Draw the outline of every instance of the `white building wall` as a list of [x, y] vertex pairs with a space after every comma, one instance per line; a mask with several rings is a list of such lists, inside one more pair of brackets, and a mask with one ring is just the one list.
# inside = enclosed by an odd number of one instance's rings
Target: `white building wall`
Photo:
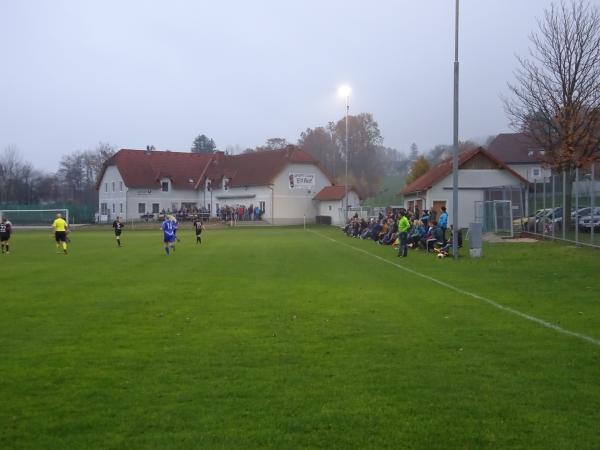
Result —
[[129, 220], [140, 220], [142, 213], [139, 212], [139, 204], [144, 203], [146, 213], [153, 213], [153, 204], [158, 204], [158, 211], [175, 211], [180, 208], [183, 202], [188, 203], [196, 203], [197, 208], [202, 206], [199, 200], [199, 192], [193, 189], [188, 190], [176, 189], [170, 185], [169, 192], [163, 192], [160, 186], [149, 188], [130, 188], [127, 193], [127, 214], [126, 218]]
[[[509, 172], [505, 170], [459, 170], [459, 189], [458, 222], [460, 228], [466, 228], [469, 224], [475, 220], [475, 202], [484, 200], [484, 193], [486, 188], [501, 186], [519, 186], [520, 181]], [[452, 173], [440, 181], [427, 191], [426, 198], [426, 209], [430, 209], [435, 201], [445, 201], [449, 218], [449, 225], [453, 222], [452, 213], [453, 208]], [[404, 200], [406, 206], [409, 200], [414, 200], [417, 196], [406, 196]]]
[[[312, 199], [324, 187], [332, 185], [329, 179], [316, 165], [310, 164], [300, 164], [294, 163], [288, 165], [275, 179], [273, 185], [274, 191], [273, 195], [274, 197], [273, 220], [275, 224], [299, 224], [303, 222], [304, 216], [309, 223], [314, 223], [319, 212], [319, 202]], [[291, 189], [289, 186], [289, 173], [310, 173], [315, 175], [315, 185], [310, 189]], [[271, 215], [265, 214], [265, 219], [270, 220]]]
[[[312, 199], [323, 187], [331, 185], [330, 180], [317, 166], [310, 164], [289, 164], [275, 179], [272, 186], [231, 187], [225, 192], [222, 185], [212, 186], [212, 191], [177, 189], [170, 185], [168, 192], [163, 192], [159, 184], [149, 188], [128, 188], [123, 182], [123, 191], [119, 192], [119, 181], [123, 181], [116, 166], [107, 166], [99, 190], [99, 209], [101, 203], [106, 202], [111, 212], [114, 201], [116, 214], [128, 220], [140, 220], [139, 204], [144, 203], [145, 213], [152, 213], [154, 204], [158, 204], [158, 210], [172, 211], [180, 208], [182, 203], [196, 203], [197, 208], [210, 207], [211, 215], [215, 216], [217, 207], [243, 205], [248, 207], [252, 204], [255, 208], [264, 202], [263, 220], [277, 224], [291, 224], [302, 223], [305, 215], [308, 222], [314, 222], [319, 212], [319, 202]], [[289, 175], [291, 173], [310, 173], [315, 175], [315, 184], [309, 189], [289, 189]], [[358, 206], [359, 200], [355, 193], [349, 193], [349, 204]], [[112, 181], [114, 180], [116, 192], [112, 192]], [[123, 206], [123, 213], [119, 212], [121, 202]], [[105, 193], [105, 183], [108, 189]]]
[[[266, 221], [270, 222], [272, 207], [272, 190], [267, 186], [231, 187], [226, 191], [221, 188], [212, 190], [212, 198], [210, 190], [206, 192], [206, 207], [210, 209], [212, 217], [216, 215], [217, 207], [222, 208], [226, 206], [234, 207], [242, 205], [247, 208], [252, 205], [254, 209], [257, 206], [261, 207], [261, 202], [264, 202], [264, 211], [262, 219]], [[203, 191], [200, 191], [200, 198], [199, 206], [203, 206], [204, 202]]]
[[[332, 225], [342, 225], [345, 223], [344, 206], [345, 203], [343, 199], [336, 201], [318, 201], [318, 215], [323, 216], [330, 216], [332, 219]], [[360, 204], [360, 199], [357, 193], [351, 190], [348, 194], [348, 204], [352, 207], [358, 207]]]
[[99, 191], [98, 212], [102, 213], [102, 204], [105, 203], [107, 205], [108, 213], [105, 218], [107, 220], [112, 220], [118, 216], [123, 217], [127, 214], [127, 204], [126, 200], [127, 192], [127, 188], [119, 171], [116, 166], [109, 166], [106, 170], [99, 186]]
[[525, 179], [530, 182], [534, 182], [535, 180], [540, 181], [545, 177], [551, 177], [551, 170], [535, 164], [509, 164], [509, 167], [516, 172]]

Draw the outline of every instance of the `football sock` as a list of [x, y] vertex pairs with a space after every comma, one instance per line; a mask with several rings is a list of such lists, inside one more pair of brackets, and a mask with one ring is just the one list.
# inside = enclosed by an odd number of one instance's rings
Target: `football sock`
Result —
[[120, 238], [117, 238], [117, 243], [120, 248], [121, 245]]
[[167, 255], [168, 255], [170, 254], [169, 247], [167, 246], [165, 246], [165, 250]]

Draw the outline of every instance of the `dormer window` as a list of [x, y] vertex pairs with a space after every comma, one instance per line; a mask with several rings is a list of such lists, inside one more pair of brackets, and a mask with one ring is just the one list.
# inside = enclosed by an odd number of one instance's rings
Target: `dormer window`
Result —
[[162, 181], [161, 184], [161, 188], [162, 192], [168, 192], [169, 190], [169, 182], [167, 181]]
[[229, 187], [229, 179], [225, 177], [224, 179], [223, 177], [223, 189], [224, 191], [228, 191]]
[[528, 150], [528, 155], [529, 157], [533, 157], [534, 155], [534, 151], [530, 150], [529, 152]]

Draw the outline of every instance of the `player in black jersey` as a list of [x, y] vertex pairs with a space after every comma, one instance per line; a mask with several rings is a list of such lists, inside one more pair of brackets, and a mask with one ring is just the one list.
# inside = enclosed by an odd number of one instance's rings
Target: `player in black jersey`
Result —
[[201, 243], [201, 234], [204, 228], [201, 219], [196, 219], [193, 223], [194, 231], [195, 229], [196, 239], [196, 243], [199, 244]]
[[10, 254], [9, 242], [12, 229], [11, 223], [3, 216], [0, 222], [0, 245], [2, 254], [7, 253], [5, 254]]
[[114, 231], [116, 238], [117, 243], [120, 248], [121, 246], [121, 242], [120, 238], [124, 224], [120, 221], [120, 217], [117, 217], [115, 221], [113, 222], [112, 226], [114, 229]]

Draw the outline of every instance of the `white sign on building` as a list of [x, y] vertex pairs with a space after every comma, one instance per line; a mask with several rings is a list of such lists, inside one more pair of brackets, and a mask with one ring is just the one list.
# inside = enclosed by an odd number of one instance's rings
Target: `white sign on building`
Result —
[[309, 190], [314, 189], [315, 185], [315, 173], [289, 173], [289, 189], [304, 189]]

